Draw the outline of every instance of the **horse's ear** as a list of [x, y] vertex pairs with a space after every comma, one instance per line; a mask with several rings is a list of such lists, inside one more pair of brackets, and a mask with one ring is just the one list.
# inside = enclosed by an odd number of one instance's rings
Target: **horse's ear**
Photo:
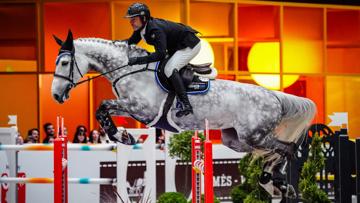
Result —
[[73, 49], [73, 36], [71, 30], [69, 30], [68, 33], [66, 41], [63, 43], [62, 48], [64, 50], [72, 51]]
[[67, 37], [66, 41], [73, 41], [73, 35], [71, 30], [69, 28]]
[[62, 40], [57, 37], [58, 36], [53, 35], [53, 37], [58, 45], [61, 46], [62, 46], [63, 42]]
[[67, 41], [69, 41], [72, 49], [73, 47], [73, 35], [71, 30], [69, 28], [68, 32]]

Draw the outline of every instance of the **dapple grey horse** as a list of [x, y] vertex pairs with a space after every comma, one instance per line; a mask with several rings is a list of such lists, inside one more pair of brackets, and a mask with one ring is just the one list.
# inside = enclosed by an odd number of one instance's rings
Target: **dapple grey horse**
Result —
[[[205, 129], [205, 119], [209, 120], [209, 129], [222, 129], [222, 143], [232, 149], [239, 152], [250, 152], [265, 157], [264, 171], [259, 183], [273, 196], [280, 195], [294, 197], [294, 191], [292, 186], [287, 184], [275, 184], [272, 178], [272, 174], [285, 166], [286, 160], [294, 154], [297, 147], [304, 138], [304, 134], [316, 113], [316, 106], [311, 100], [277, 91], [269, 90], [259, 86], [232, 81], [216, 79], [211, 81], [211, 87], [207, 93], [188, 96], [195, 112], [180, 118], [176, 117], [176, 102], [173, 102], [166, 116], [168, 123], [177, 131], [188, 130]], [[109, 128], [112, 124], [111, 115], [131, 117], [149, 126], [154, 126], [161, 116], [168, 93], [161, 88], [154, 79], [155, 62], [150, 64], [127, 66], [129, 57], [147, 55], [146, 51], [133, 45], [129, 46], [126, 42], [92, 38], [81, 38], [74, 40], [70, 30], [67, 39], [63, 41], [54, 36], [61, 48], [56, 61], [56, 68], [51, 90], [53, 96], [57, 102], [62, 103], [69, 98], [69, 92], [90, 69], [103, 74], [113, 85], [113, 91], [117, 98], [103, 101], [96, 113], [100, 123], [109, 134], [113, 135], [119, 133]]]

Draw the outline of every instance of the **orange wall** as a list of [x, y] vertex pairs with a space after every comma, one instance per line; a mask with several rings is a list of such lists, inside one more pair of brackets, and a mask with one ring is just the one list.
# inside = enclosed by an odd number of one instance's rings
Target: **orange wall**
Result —
[[36, 60], [36, 9], [35, 4], [27, 3], [29, 4], [23, 3], [25, 4], [0, 4], [0, 59], [17, 59]]
[[279, 37], [279, 24], [280, 20], [279, 13], [279, 8], [272, 6], [257, 6], [243, 5], [238, 7], [238, 37], [241, 39], [269, 39], [273, 38], [275, 39]]
[[96, 37], [109, 39], [111, 38], [110, 7], [108, 3], [46, 3], [44, 10], [44, 25], [45, 57], [45, 71], [54, 71], [55, 65], [55, 60], [58, 53], [59, 46], [55, 42], [52, 35], [54, 34], [64, 40], [66, 38], [68, 30], [71, 29], [75, 38], [82, 37]]
[[36, 128], [38, 126], [37, 115], [38, 109], [37, 102], [38, 104], [37, 89], [37, 74], [29, 75], [20, 74], [18, 75], [0, 75], [0, 92], [2, 96], [0, 100], [0, 126], [7, 126], [8, 121], [8, 115], [17, 115], [18, 125], [20, 132], [23, 137], [26, 137], [27, 131], [32, 128]]

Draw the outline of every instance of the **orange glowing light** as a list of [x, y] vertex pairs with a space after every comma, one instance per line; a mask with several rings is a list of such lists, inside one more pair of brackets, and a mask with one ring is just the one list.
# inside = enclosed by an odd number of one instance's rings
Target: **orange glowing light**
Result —
[[[272, 73], [276, 74], [251, 74], [251, 76], [255, 81], [256, 83], [269, 89], [280, 90], [280, 75], [276, 73], [280, 73], [280, 47], [279, 42], [257, 42], [251, 47], [248, 57], [248, 67], [250, 72], [257, 72]], [[297, 75], [283, 75], [283, 87], [287, 87], [293, 84], [300, 77]]]

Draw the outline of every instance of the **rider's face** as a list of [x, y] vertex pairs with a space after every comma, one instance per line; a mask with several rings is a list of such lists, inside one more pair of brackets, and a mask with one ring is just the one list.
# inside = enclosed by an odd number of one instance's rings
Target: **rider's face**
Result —
[[130, 23], [134, 31], [136, 31], [142, 27], [142, 23], [140, 17], [141, 16], [136, 16], [131, 18], [130, 19]]

